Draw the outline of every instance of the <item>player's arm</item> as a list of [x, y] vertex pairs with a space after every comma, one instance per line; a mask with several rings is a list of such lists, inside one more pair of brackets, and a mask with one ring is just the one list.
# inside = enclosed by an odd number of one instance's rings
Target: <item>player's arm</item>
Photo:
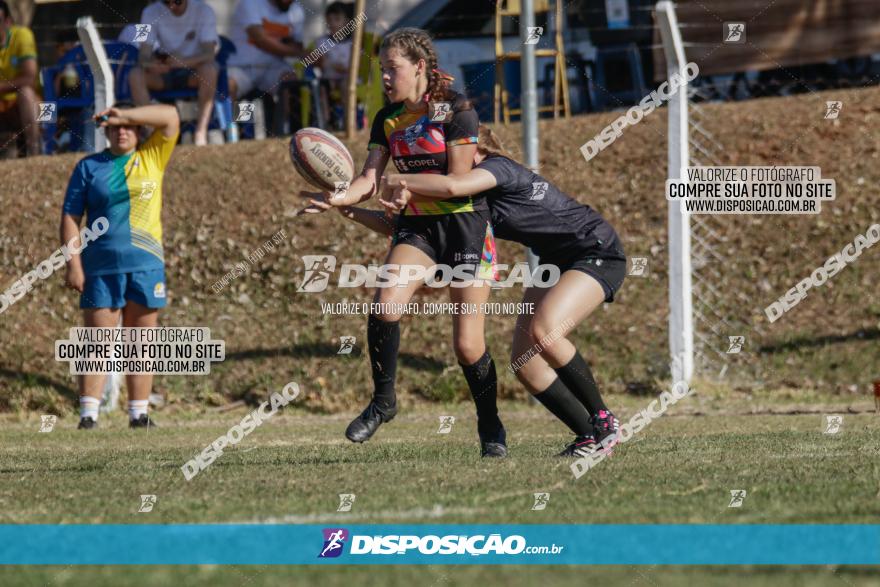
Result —
[[61, 218], [60, 229], [60, 237], [62, 246], [67, 246], [72, 249], [67, 264], [65, 282], [67, 286], [81, 293], [82, 293], [84, 285], [84, 274], [79, 253], [73, 252], [79, 250], [81, 246], [79, 228], [82, 217], [67, 213], [63, 213]]
[[213, 61], [215, 56], [216, 45], [212, 42], [200, 43], [198, 53], [190, 57], [184, 57], [173, 55], [171, 59], [174, 67], [185, 68], [195, 68], [205, 63]]
[[389, 236], [392, 235], [397, 221], [397, 216], [389, 218], [385, 213], [378, 211], [373, 211], [358, 207], [347, 206], [341, 207], [337, 206], [333, 206], [327, 202], [324, 197], [311, 199], [309, 206], [300, 211], [297, 215], [322, 213], [332, 208], [334, 208], [342, 215], [346, 218], [354, 221], [377, 233]]
[[279, 57], [296, 57], [304, 54], [303, 45], [295, 41], [285, 42], [266, 33], [261, 23], [246, 27], [246, 32], [250, 41], [257, 47], [266, 52]]
[[[328, 202], [333, 206], [352, 206], [367, 200], [377, 193], [379, 188], [379, 180], [390, 158], [388, 153], [382, 149], [374, 148], [369, 151], [367, 159], [361, 172], [351, 183], [348, 188], [332, 197], [328, 197]], [[308, 198], [313, 198], [316, 194], [308, 192], [301, 192], [301, 196]]]
[[169, 105], [155, 104], [126, 109], [110, 108], [96, 115], [100, 126], [117, 125], [147, 125], [161, 131], [165, 137], [170, 138], [178, 134], [180, 121], [176, 108]]
[[397, 221], [397, 217], [388, 218], [383, 212], [369, 210], [358, 207], [348, 207], [338, 209], [347, 218], [356, 222], [377, 233], [388, 236], [392, 236]]
[[446, 199], [476, 194], [496, 187], [497, 181], [494, 175], [486, 170], [477, 168], [460, 175], [418, 174], [390, 174], [386, 176], [386, 184], [389, 189], [395, 189], [405, 187], [411, 191], [423, 196], [438, 199]]
[[36, 87], [37, 73], [37, 63], [35, 58], [26, 58], [21, 63], [18, 75], [10, 81], [0, 80], [0, 94], [9, 92], [13, 92], [20, 88], [27, 87]]

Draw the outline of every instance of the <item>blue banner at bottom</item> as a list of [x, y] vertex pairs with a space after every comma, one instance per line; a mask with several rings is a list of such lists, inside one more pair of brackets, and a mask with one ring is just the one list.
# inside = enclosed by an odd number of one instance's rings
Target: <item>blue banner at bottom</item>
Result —
[[0, 525], [0, 564], [104, 565], [275, 564], [455, 564], [684, 565], [880, 565], [880, 525], [362, 525], [166, 525], [138, 524], [134, 525]]

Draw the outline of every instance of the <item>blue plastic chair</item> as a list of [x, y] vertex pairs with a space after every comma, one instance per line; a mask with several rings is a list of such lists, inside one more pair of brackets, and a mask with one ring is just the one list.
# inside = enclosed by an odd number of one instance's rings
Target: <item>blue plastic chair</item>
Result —
[[[81, 150], [86, 140], [85, 133], [94, 111], [94, 80], [82, 46], [78, 45], [66, 53], [55, 65], [42, 68], [40, 73], [43, 89], [43, 101], [55, 102], [58, 115], [63, 112], [69, 120], [72, 137], [70, 146], [74, 150]], [[130, 99], [128, 75], [138, 58], [138, 48], [132, 44], [117, 42], [105, 42], [104, 46], [114, 74], [116, 99]], [[69, 66], [73, 67], [79, 79], [79, 84], [73, 93], [56, 94], [54, 82], [57, 75]], [[51, 155], [57, 148], [55, 136], [58, 129], [57, 122], [43, 124], [43, 134], [44, 152]]]
[[[236, 52], [236, 48], [233, 42], [221, 34], [219, 50], [215, 58], [218, 68], [218, 76], [212, 118], [209, 128], [227, 131], [232, 120], [232, 102], [229, 91], [227, 62], [232, 53]], [[198, 92], [197, 88], [187, 88], [179, 90], [170, 90], [158, 92], [151, 92], [151, 96], [159, 101], [170, 102], [177, 100], [197, 100]], [[184, 126], [192, 126], [191, 122]]]

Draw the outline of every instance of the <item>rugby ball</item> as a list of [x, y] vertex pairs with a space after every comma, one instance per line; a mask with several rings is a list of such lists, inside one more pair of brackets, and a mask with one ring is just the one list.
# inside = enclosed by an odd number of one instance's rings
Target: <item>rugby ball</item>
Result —
[[350, 153], [343, 143], [331, 134], [318, 128], [302, 128], [294, 134], [290, 142], [290, 158], [297, 172], [310, 184], [322, 190], [329, 191], [335, 191], [340, 183], [346, 182], [346, 187], [351, 182], [354, 175], [354, 164]]

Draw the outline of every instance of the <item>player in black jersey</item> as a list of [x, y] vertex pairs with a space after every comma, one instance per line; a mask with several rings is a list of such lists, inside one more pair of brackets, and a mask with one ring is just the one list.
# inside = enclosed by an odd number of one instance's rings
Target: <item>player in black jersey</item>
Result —
[[[451, 78], [438, 69], [436, 53], [429, 35], [420, 29], [401, 28], [385, 36], [380, 54], [385, 92], [390, 102], [373, 119], [367, 157], [362, 173], [339, 195], [303, 193], [315, 201], [344, 207], [367, 200], [378, 191], [379, 178], [390, 160], [400, 173], [416, 175], [463, 173], [472, 168], [478, 140], [479, 118], [467, 99], [450, 88]], [[470, 269], [472, 287], [449, 287], [451, 302], [479, 306], [488, 299], [490, 289], [479, 277], [494, 274], [494, 242], [485, 198], [469, 194], [453, 199], [412, 198], [393, 225], [382, 231], [393, 234], [392, 246], [385, 263], [408, 269], [427, 269], [437, 264]], [[453, 314], [453, 347], [476, 405], [482, 456], [501, 457], [507, 455], [505, 433], [496, 406], [497, 380], [494, 362], [485, 343], [483, 314]], [[367, 337], [375, 391], [368, 407], [348, 426], [345, 437], [354, 442], [364, 442], [397, 414], [395, 384], [401, 315], [388, 311], [369, 316]], [[374, 301], [386, 308], [405, 305], [425, 280], [410, 279], [405, 286], [378, 288]]]
[[527, 287], [523, 302], [535, 304], [535, 315], [521, 315], [517, 321], [513, 342], [511, 366], [518, 378], [536, 398], [577, 435], [560, 455], [581, 456], [615, 444], [619, 422], [604, 404], [589, 366], [566, 335], [604, 302], [612, 302], [626, 275], [626, 259], [620, 240], [612, 227], [593, 209], [574, 200], [548, 181], [505, 154], [498, 139], [488, 127], [481, 126], [474, 169], [464, 174], [448, 175], [389, 175], [386, 194], [392, 190], [394, 195], [381, 203], [392, 210], [399, 210], [415, 192], [423, 197], [443, 199], [478, 193], [488, 198], [495, 235], [499, 238], [519, 242], [532, 249], [542, 263], [559, 266], [561, 278], [550, 288]]

